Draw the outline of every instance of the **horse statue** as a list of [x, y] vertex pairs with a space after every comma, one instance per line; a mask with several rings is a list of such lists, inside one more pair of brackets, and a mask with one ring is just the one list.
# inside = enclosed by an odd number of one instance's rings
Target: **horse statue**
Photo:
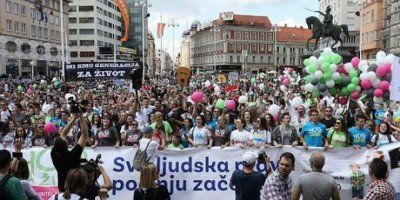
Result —
[[343, 47], [343, 41], [340, 36], [342, 32], [344, 33], [346, 37], [349, 37], [348, 25], [333, 25], [331, 29], [329, 30], [324, 34], [324, 30], [323, 29], [324, 25], [318, 18], [314, 16], [311, 16], [305, 19], [308, 27], [308, 29], [312, 29], [313, 34], [311, 38], [308, 39], [307, 44], [307, 50], [309, 46], [309, 41], [313, 39], [316, 39], [314, 50], [316, 50], [318, 45], [319, 39], [322, 37], [332, 37], [335, 41], [331, 46], [331, 48], [339, 42], [341, 43], [341, 47]]

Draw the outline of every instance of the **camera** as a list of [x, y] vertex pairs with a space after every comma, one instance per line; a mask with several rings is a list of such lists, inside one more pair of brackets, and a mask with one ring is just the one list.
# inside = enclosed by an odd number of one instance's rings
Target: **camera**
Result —
[[85, 171], [90, 173], [94, 173], [94, 180], [96, 183], [98, 178], [101, 174], [101, 173], [98, 166], [99, 164], [103, 164], [103, 161], [101, 161], [101, 154], [98, 154], [95, 159], [91, 159], [89, 160], [85, 159], [81, 159], [81, 166]]
[[258, 154], [258, 162], [265, 162], [265, 158], [264, 160], [265, 155], [267, 157], [269, 156], [264, 152], [266, 151], [260, 151]]
[[89, 101], [87, 100], [82, 100], [79, 102], [75, 101], [71, 96], [69, 99], [68, 97], [69, 110], [70, 112], [75, 114], [80, 112], [81, 110], [83, 114], [87, 112], [87, 106], [89, 103]]

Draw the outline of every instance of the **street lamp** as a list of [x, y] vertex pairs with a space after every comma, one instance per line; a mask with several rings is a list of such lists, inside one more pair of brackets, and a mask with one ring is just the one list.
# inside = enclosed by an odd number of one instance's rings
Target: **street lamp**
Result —
[[276, 75], [278, 73], [277, 64], [277, 32], [280, 32], [281, 31], [278, 25], [276, 24], [271, 28], [271, 32], [274, 32], [274, 63]]
[[143, 70], [142, 81], [144, 84], [145, 80], [145, 71], [146, 73], [145, 67], [146, 69], [145, 62], [145, 43], [147, 32], [147, 28], [145, 25], [145, 18], [151, 17], [149, 13], [147, 13], [148, 7], [151, 7], [151, 4], [147, 1], [149, 0], [143, 0], [141, 1], [135, 2], [135, 7], [141, 7], [142, 21], [142, 58]]
[[213, 70], [215, 74], [216, 68], [216, 62], [217, 46], [217, 35], [221, 30], [218, 28], [213, 28], [209, 31], [212, 33], [213, 33], [214, 46], [213, 49]]
[[175, 58], [175, 38], [174, 33], [175, 27], [179, 27], [179, 23], [175, 23], [175, 19], [173, 17], [172, 22], [173, 23], [168, 24], [168, 27], [172, 27], [173, 31], [173, 48], [172, 59], [172, 63], [174, 66]]
[[34, 71], [35, 63], [33, 60], [30, 62], [31, 68], [31, 78], [33, 82], [34, 76]]
[[356, 3], [361, 6], [361, 10], [356, 12], [356, 16], [360, 17], [360, 28], [359, 33], [360, 31], [359, 39], [360, 37], [359, 42], [359, 58], [361, 61], [362, 57], [362, 44], [363, 40], [362, 33], [363, 22], [363, 18], [362, 14], [363, 4], [368, 2], [371, 0], [353, 0], [354, 3]]

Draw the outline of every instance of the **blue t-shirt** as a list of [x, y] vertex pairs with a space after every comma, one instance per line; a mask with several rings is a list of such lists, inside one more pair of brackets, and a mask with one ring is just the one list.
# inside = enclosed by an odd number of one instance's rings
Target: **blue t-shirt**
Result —
[[352, 127], [347, 131], [349, 131], [350, 137], [350, 144], [353, 145], [358, 145], [362, 147], [366, 147], [369, 142], [370, 142], [371, 138], [371, 133], [369, 129], [365, 128], [360, 129], [356, 127]]
[[307, 122], [302, 128], [301, 134], [304, 138], [304, 139], [308, 146], [313, 147], [321, 147], [323, 146], [324, 138], [328, 137], [327, 136], [327, 130], [325, 125], [319, 122], [315, 123], [311, 122]]

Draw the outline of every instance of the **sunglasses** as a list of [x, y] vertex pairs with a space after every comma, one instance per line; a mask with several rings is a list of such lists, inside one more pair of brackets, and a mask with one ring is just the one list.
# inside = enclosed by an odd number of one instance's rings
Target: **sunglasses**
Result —
[[341, 122], [335, 122], [335, 124], [341, 124]]
[[138, 126], [138, 124], [137, 123], [133, 123], [132, 126]]

